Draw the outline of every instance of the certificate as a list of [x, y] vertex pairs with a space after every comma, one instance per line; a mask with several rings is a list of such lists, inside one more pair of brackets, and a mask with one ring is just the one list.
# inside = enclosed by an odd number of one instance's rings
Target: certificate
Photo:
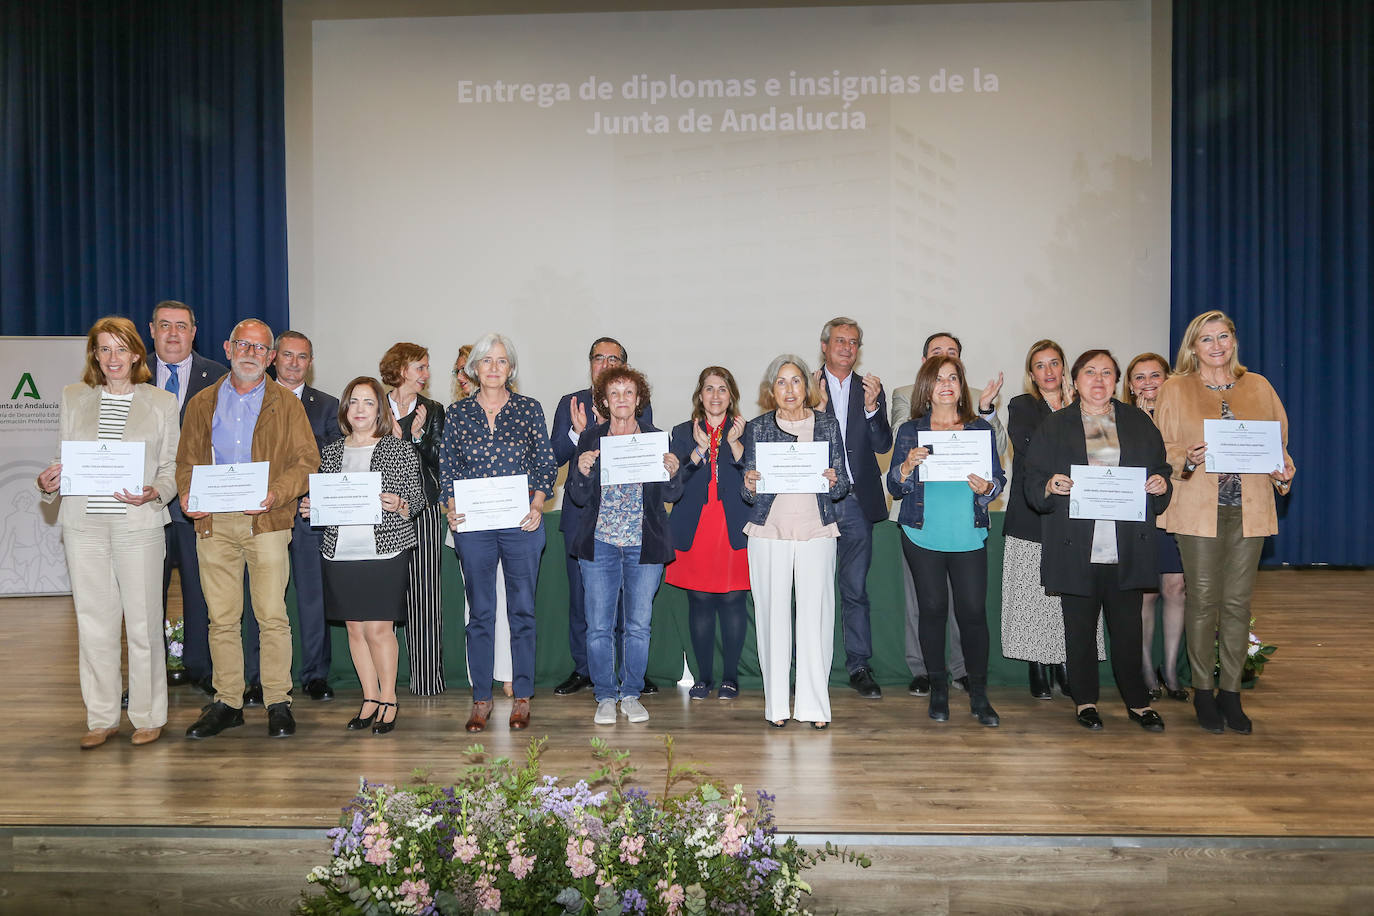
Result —
[[187, 510], [194, 512], [242, 512], [262, 509], [261, 503], [267, 498], [269, 462], [212, 465], [197, 465], [193, 467], [191, 484], [187, 499]]
[[612, 485], [667, 481], [669, 476], [664, 464], [664, 456], [669, 450], [669, 434], [665, 431], [613, 436], [603, 436], [600, 440], [601, 485]]
[[381, 472], [313, 473], [309, 475], [310, 520], [312, 526], [335, 526], [376, 525], [382, 521], [381, 494]]
[[1204, 439], [1207, 444], [1205, 464], [1208, 473], [1252, 473], [1267, 474], [1284, 467], [1280, 422], [1274, 421], [1203, 419]]
[[1128, 467], [1072, 465], [1070, 477], [1073, 483], [1070, 493], [1069, 517], [1079, 519], [1146, 521], [1145, 467]]
[[918, 431], [918, 445], [929, 449], [930, 454], [918, 467], [918, 480], [925, 482], [939, 482], [946, 481], [967, 482], [968, 474], [975, 474], [987, 481], [993, 480], [991, 443], [992, 437], [987, 430], [980, 430]]
[[762, 442], [755, 445], [756, 468], [761, 476], [758, 485], [758, 491], [765, 494], [808, 493], [824, 493], [829, 491], [830, 483], [824, 476], [824, 471], [829, 468], [829, 441], [812, 442]]
[[453, 486], [456, 511], [466, 517], [457, 527], [456, 532], [473, 532], [518, 527], [530, 511], [530, 497], [527, 474], [464, 480], [455, 480]]
[[112, 440], [91, 441], [62, 441], [61, 446], [61, 462], [60, 495], [109, 495], [126, 490], [135, 494], [141, 493], [144, 485], [145, 444], [141, 442], [128, 442]]

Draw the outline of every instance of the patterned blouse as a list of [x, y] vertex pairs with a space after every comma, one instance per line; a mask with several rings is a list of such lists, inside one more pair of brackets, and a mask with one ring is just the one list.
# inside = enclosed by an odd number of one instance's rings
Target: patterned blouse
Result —
[[511, 391], [508, 401], [497, 414], [493, 433], [477, 397], [470, 397], [453, 403], [447, 408], [439, 459], [441, 495], [440, 502], [446, 502], [452, 495], [454, 481], [527, 474], [531, 492], [541, 491], [552, 500], [557, 470], [541, 404], [532, 398]]

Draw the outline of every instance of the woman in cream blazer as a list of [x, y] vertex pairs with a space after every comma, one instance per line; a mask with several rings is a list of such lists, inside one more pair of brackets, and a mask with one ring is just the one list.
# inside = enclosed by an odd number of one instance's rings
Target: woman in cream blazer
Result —
[[[170, 520], [166, 505], [175, 495], [175, 457], [180, 436], [176, 396], [145, 383], [150, 379], [145, 348], [134, 325], [126, 318], [109, 317], [98, 320], [88, 334], [86, 369], [81, 382], [63, 389], [60, 413], [61, 441], [119, 440], [144, 443], [143, 487], [137, 493], [126, 490], [105, 496], [69, 496], [62, 498], [59, 515], [77, 619], [80, 685], [87, 712], [88, 733], [80, 741], [82, 749], [97, 747], [119, 731], [121, 687], [121, 622], [126, 632], [129, 661], [129, 717], [135, 728], [131, 742], [138, 746], [156, 740], [168, 718], [161, 585], [165, 547], [163, 527]], [[63, 473], [59, 457], [36, 480], [46, 502], [57, 499]]]

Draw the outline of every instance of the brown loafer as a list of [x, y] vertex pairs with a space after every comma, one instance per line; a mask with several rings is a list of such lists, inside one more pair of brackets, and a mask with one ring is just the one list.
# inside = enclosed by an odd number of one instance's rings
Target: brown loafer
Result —
[[493, 705], [491, 701], [474, 701], [471, 713], [465, 725], [466, 732], [480, 732], [486, 728], [488, 718], [492, 710]]
[[111, 737], [117, 734], [119, 730], [117, 726], [110, 728], [99, 728], [89, 730], [79, 741], [81, 749], [91, 749], [99, 746], [103, 744]]
[[161, 727], [152, 727], [150, 728], [139, 728], [134, 731], [131, 737], [131, 744], [138, 746], [149, 744], [157, 740], [160, 736], [162, 731]]
[[509, 720], [509, 727], [513, 730], [522, 730], [528, 728], [530, 721], [530, 698], [518, 698], [514, 700]]

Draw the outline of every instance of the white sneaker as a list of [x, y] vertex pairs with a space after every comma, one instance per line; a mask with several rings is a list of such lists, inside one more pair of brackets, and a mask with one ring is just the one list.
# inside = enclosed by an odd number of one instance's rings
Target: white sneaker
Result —
[[598, 702], [597, 710], [594, 717], [594, 723], [598, 725], [614, 725], [617, 720], [617, 712], [616, 701], [612, 699], [606, 699]]
[[628, 697], [622, 699], [620, 705], [621, 711], [631, 723], [638, 723], [647, 721], [650, 715], [640, 701], [638, 697]]

